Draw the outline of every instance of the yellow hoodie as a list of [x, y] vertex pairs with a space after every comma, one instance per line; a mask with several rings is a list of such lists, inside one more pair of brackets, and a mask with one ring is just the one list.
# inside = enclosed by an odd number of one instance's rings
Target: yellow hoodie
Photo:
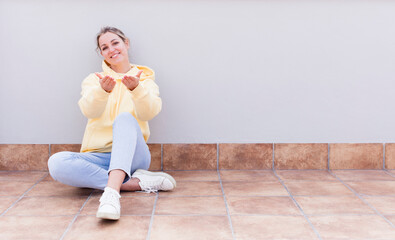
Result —
[[[112, 77], [116, 80], [116, 84], [111, 93], [108, 93], [100, 86], [99, 79], [93, 72], [82, 81], [82, 96], [78, 103], [82, 112], [88, 119], [80, 152], [111, 152], [112, 146], [112, 126], [115, 119], [119, 113], [126, 112], [130, 112], [136, 119], [140, 127], [146, 143], [150, 135], [148, 121], [155, 117], [161, 111], [162, 103], [159, 93], [159, 88], [155, 81], [154, 71], [148, 67], [131, 64], [131, 70], [125, 74], [117, 73], [111, 69], [105, 60], [102, 63], [103, 72], [101, 73], [103, 76], [108, 75]], [[125, 75], [135, 76], [139, 70], [143, 71], [140, 77], [139, 85], [131, 92], [121, 81], [122, 77]]]

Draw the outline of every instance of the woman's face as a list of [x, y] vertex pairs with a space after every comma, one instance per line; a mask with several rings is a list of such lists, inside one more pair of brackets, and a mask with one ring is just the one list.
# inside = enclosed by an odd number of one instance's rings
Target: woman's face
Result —
[[129, 44], [126, 40], [126, 43], [117, 35], [113, 33], [109, 32], [106, 33], [100, 36], [99, 40], [99, 44], [101, 52], [101, 54], [109, 64], [114, 65], [116, 65], [124, 61], [129, 61], [128, 58], [128, 54]]

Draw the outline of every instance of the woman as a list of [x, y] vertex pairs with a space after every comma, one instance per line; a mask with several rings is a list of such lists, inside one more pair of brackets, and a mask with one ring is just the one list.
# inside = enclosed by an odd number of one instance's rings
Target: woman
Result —
[[129, 62], [128, 50], [130, 46], [129, 41], [120, 29], [112, 27], [103, 27], [97, 37], [97, 47], [104, 59], [102, 64], [103, 72], [89, 75], [82, 83], [82, 96], [78, 103], [82, 112], [88, 119], [80, 153], [70, 152], [60, 152], [51, 156], [48, 162], [49, 172], [54, 179], [65, 184], [77, 187], [85, 187], [99, 189], [104, 189], [96, 216], [100, 218], [116, 220], [120, 218], [120, 191], [138, 191], [155, 192], [159, 190], [167, 191], [176, 188], [176, 181], [168, 174], [161, 172], [152, 172], [146, 171], [149, 167], [151, 159], [149, 149], [146, 143], [150, 134], [148, 121], [154, 117], [161, 111], [162, 103], [159, 93], [159, 88], [154, 81], [154, 73], [152, 69], [144, 66], [134, 65]]

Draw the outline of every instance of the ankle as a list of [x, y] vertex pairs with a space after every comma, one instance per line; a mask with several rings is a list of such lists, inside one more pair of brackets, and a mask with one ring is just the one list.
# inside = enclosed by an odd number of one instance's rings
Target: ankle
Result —
[[141, 188], [139, 184], [140, 180], [137, 178], [131, 178], [130, 180], [123, 184], [121, 186], [120, 190], [125, 191], [141, 191]]
[[107, 184], [107, 186], [105, 187], [111, 188], [113, 190], [118, 192], [119, 194], [121, 189], [120, 188], [120, 187], [109, 185], [111, 184]]

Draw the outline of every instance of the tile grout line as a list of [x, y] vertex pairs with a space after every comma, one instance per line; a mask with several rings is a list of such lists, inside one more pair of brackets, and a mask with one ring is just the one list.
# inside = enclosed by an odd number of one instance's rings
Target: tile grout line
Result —
[[395, 177], [395, 175], [390, 172], [389, 171], [385, 169], [384, 172], [388, 175], [393, 176], [391, 177]]
[[[198, 198], [205, 197], [203, 198], [216, 197], [220, 197], [223, 195], [173, 195], [171, 196], [161, 196], [161, 198]], [[290, 196], [280, 195], [228, 195], [233, 197], [250, 198], [257, 198], [266, 197], [287, 198]], [[319, 197], [338, 196], [352, 196], [350, 195], [294, 195], [292, 196], [301, 197]], [[373, 197], [395, 197], [395, 195], [366, 195], [364, 196]]]
[[[165, 216], [170, 217], [172, 216], [181, 217], [179, 216], [183, 217], [187, 217], [202, 216], [200, 217], [209, 216], [222, 217], [226, 216], [226, 214], [222, 215], [216, 214], [158, 214], [154, 216]], [[146, 215], [122, 215], [125, 216], [148, 216]]]
[[[343, 171], [381, 171], [384, 169], [369, 169], [355, 168], [349, 169], [330, 169], [328, 170]], [[279, 169], [277, 170], [284, 171], [326, 171], [329, 169]], [[226, 170], [229, 171], [233, 171], [231, 170]], [[242, 170], [245, 171], [249, 171], [247, 170]], [[381, 180], [377, 180], [375, 181], [379, 181]], [[392, 170], [391, 168], [390, 170]]]
[[94, 191], [92, 191], [83, 204], [79, 210], [74, 216], [74, 217], [70, 223], [69, 224], [65, 231], [60, 238], [60, 240], [62, 240], [66, 235], [71, 228], [74, 223], [84, 207], [91, 197]]
[[[5, 173], [19, 173], [17, 172], [22, 173], [28, 172], [37, 173], [48, 173], [48, 171], [46, 170], [0, 170], [0, 173], [4, 172]], [[20, 181], [23, 182], [27, 182], [25, 181]], [[0, 180], [3, 181], [5, 180]]]
[[367, 205], [378, 215], [383, 218], [386, 222], [390, 224], [391, 227], [395, 228], [394, 224], [390, 221], [375, 208], [370, 204], [359, 194], [347, 184], [342, 180], [334, 173], [331, 171], [328, 172], [335, 177], [345, 186], [350, 190], [362, 201]]
[[[196, 171], [213, 172], [217, 170], [215, 169], [172, 169], [167, 171], [168, 172], [191, 172]], [[272, 169], [219, 169], [222, 171], [258, 171], [256, 170], [263, 171], [272, 171]], [[309, 171], [322, 171], [322, 169], [309, 169]], [[286, 169], [288, 170], [292, 170], [299, 171], [299, 169]], [[359, 170], [361, 169], [357, 169], [355, 170]], [[1, 173], [1, 169], [0, 171]], [[5, 169], [4, 171], [6, 171]]]
[[342, 213], [339, 213], [335, 214], [309, 214], [306, 216], [310, 216], [314, 217], [315, 216], [320, 217], [341, 216], [374, 216], [378, 215], [374, 213], [369, 214], [353, 213], [345, 213], [347, 214]]
[[[347, 214], [341, 213], [337, 213], [335, 214], [307, 214], [307, 216], [375, 216], [378, 214], [372, 213], [345, 213]], [[158, 214], [155, 216], [211, 216], [224, 217], [228, 215], [226, 214]], [[10, 215], [13, 217], [42, 217], [40, 216], [47, 217], [66, 217], [75, 216], [74, 214], [68, 215], [48, 215], [28, 214], [18, 214], [14, 215]], [[302, 216], [299, 214], [232, 214], [232, 216], [297, 216]], [[122, 214], [122, 216], [136, 216], [151, 217], [152, 213], [150, 214]], [[95, 214], [80, 214], [79, 216], [95, 217], [97, 215]], [[388, 214], [388, 216], [395, 216], [395, 214]], [[283, 196], [288, 198], [290, 197], [288, 196]]]
[[[138, 216], [147, 217], [151, 217], [151, 214], [122, 214], [121, 217], [126, 216]], [[81, 214], [78, 216], [91, 217], [96, 217], [96, 214]], [[107, 220], [102, 220], [105, 221]], [[109, 222], [111, 221], [110, 219]], [[100, 219], [99, 221], [101, 221]]]
[[[232, 214], [232, 216], [246, 216], [244, 217], [253, 216], [287, 216], [300, 217], [303, 215], [297, 214]], [[156, 216], [181, 216], [185, 217], [192, 216], [211, 216], [222, 217], [227, 215], [225, 214], [226, 215], [213, 214], [159, 214]], [[340, 213], [338, 214], [309, 214], [306, 216], [374, 216], [377, 214], [357, 214], [359, 213], [353, 214], [344, 214]], [[121, 215], [124, 216], [148, 216], [146, 215], [128, 214], [130, 215]], [[83, 215], [86, 216], [95, 216], [91, 214], [89, 215]], [[395, 216], [395, 214], [392, 214], [392, 216]], [[53, 215], [56, 216], [60, 216], [58, 215]]]
[[48, 173], [46, 174], [42, 177], [34, 184], [19, 197], [16, 201], [1, 214], [0, 213], [0, 217], [4, 216], [9, 210], [13, 207], [23, 198], [24, 198], [25, 195], [33, 188], [45, 178], [48, 176]]
[[275, 170], [273, 172], [288, 193], [291, 198], [298, 208], [304, 217], [307, 221], [310, 226], [313, 230], [320, 240], [322, 240], [322, 239], [319, 233], [315, 228], [314, 226], [309, 219], [300, 206], [294, 198], [293, 196], [286, 186], [283, 181], [277, 174]]
[[221, 188], [226, 209], [228, 219], [230, 228], [231, 228], [231, 231], [233, 240], [237, 239], [235, 237], [232, 221], [231, 219], [229, 210], [226, 198], [223, 187], [222, 182], [220, 175], [220, 173], [218, 169], [217, 171], [218, 175]]
[[153, 208], [152, 212], [149, 226], [147, 234], [146, 240], [149, 240], [150, 239], [150, 235], [153, 223], [154, 216], [157, 203], [157, 202], [159, 195], [157, 192], [156, 195]]
[[[369, 214], [351, 213], [346, 214], [340, 213], [336, 214], [307, 214], [307, 216], [375, 216], [378, 214], [373, 213]], [[159, 214], [155, 216], [175, 216], [179, 217], [179, 216], [183, 217], [194, 216], [210, 216], [221, 217], [228, 216], [225, 214], [172, 214]], [[291, 216], [298, 217], [302, 216], [299, 214], [232, 214], [232, 216], [286, 216]], [[28, 214], [24, 215], [10, 215], [13, 217], [36, 217], [40, 216], [49, 217], [66, 217], [75, 216], [73, 215], [43, 215]], [[121, 216], [135, 216], [150, 217], [153, 215], [149, 214], [150, 215], [144, 214], [124, 214]], [[95, 214], [81, 214], [78, 216], [89, 217], [94, 217], [97, 215]], [[395, 214], [388, 214], [388, 216], [395, 216]]]

